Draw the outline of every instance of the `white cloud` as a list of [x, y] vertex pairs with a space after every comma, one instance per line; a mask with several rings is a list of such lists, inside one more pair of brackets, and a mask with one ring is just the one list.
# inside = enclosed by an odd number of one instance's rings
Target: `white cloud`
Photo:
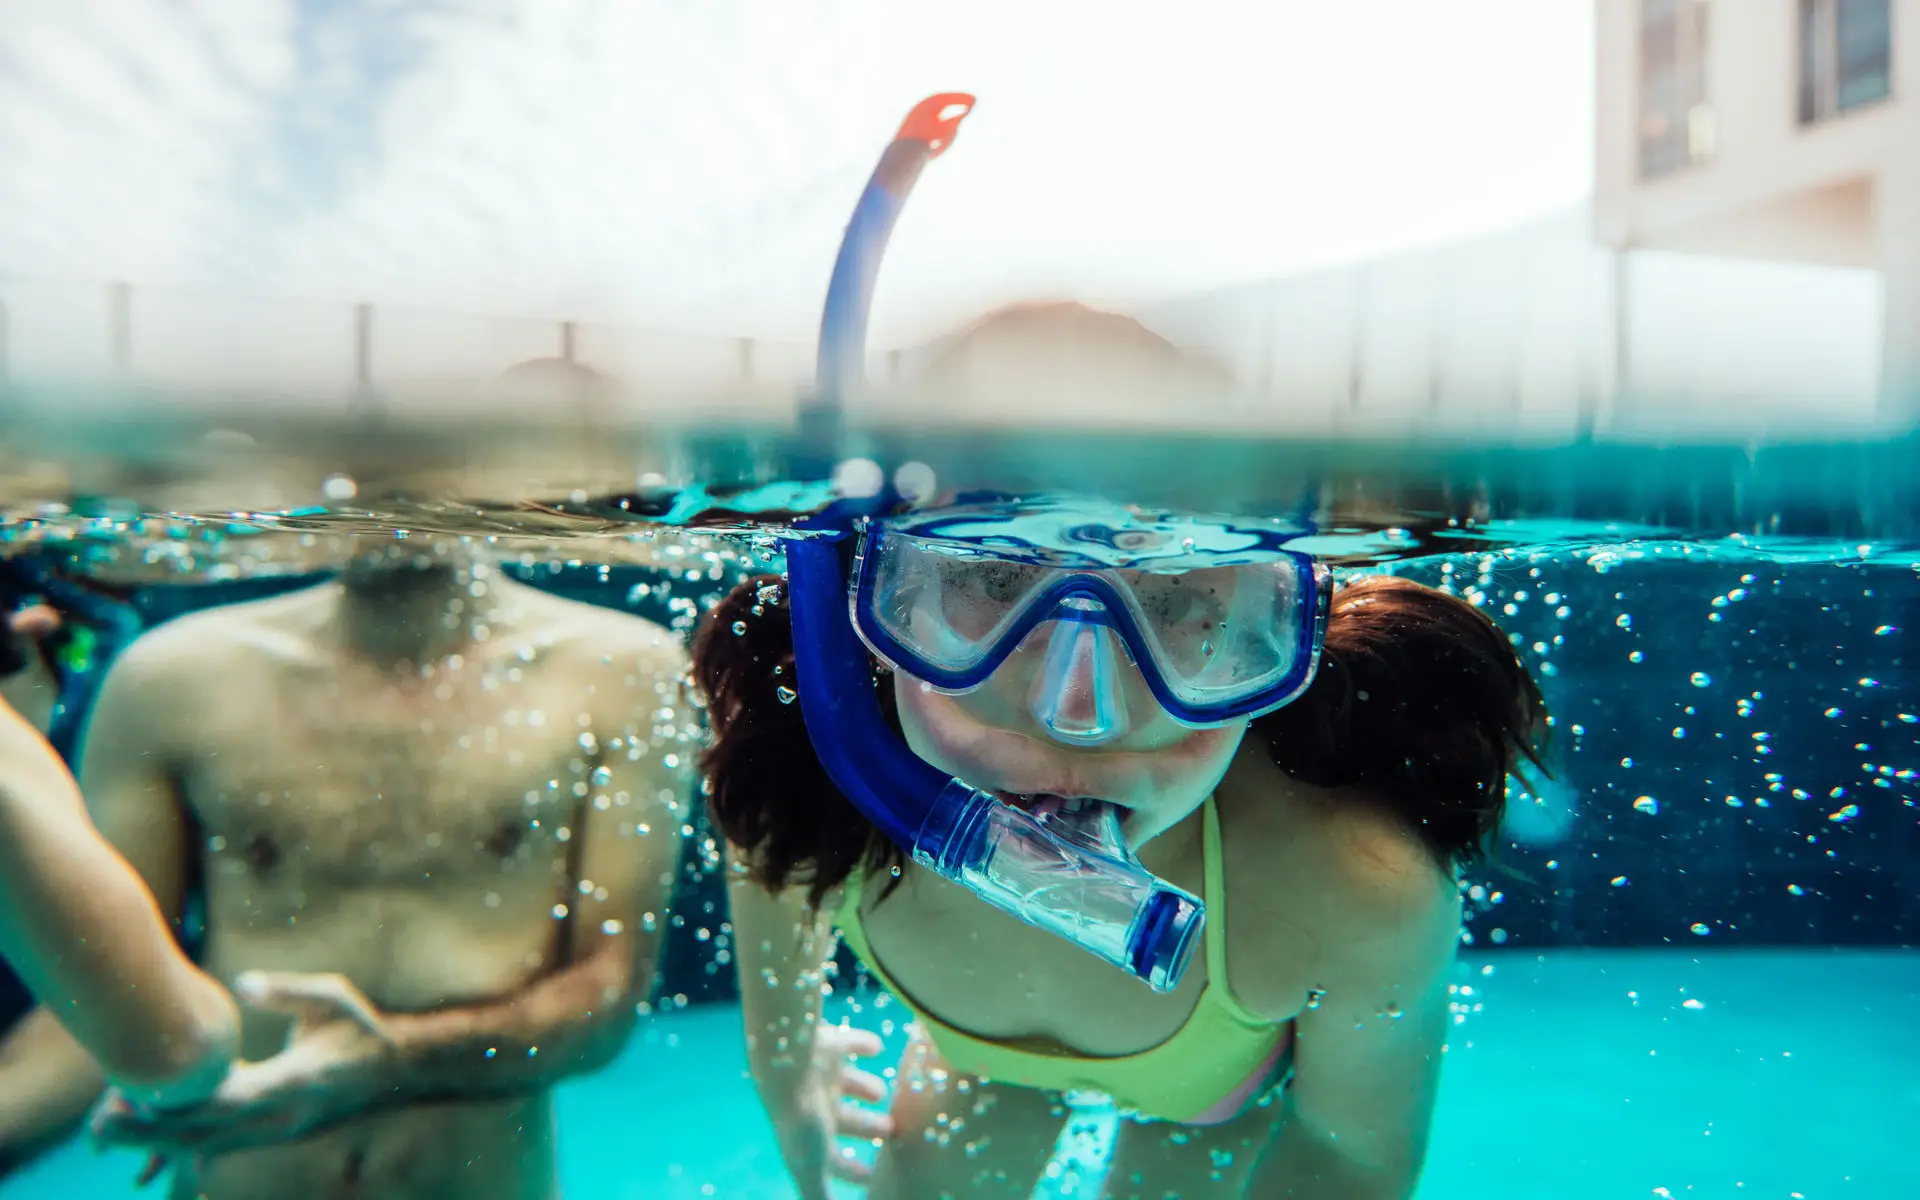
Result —
[[283, 7], [275, 4], [168, 6], [99, 2], [29, 2], [10, 7], [0, 34], [0, 271], [67, 277], [198, 279], [233, 252], [225, 240], [235, 225], [235, 152], [259, 136], [260, 90], [274, 82], [277, 50], [286, 40], [274, 19]]
[[881, 146], [914, 100], [935, 90], [975, 90], [981, 100], [952, 153], [930, 170], [893, 246], [876, 305], [876, 341], [897, 340], [1019, 292], [1144, 293], [1222, 282], [1487, 228], [1573, 200], [1589, 187], [1590, 6], [1564, 1], [1246, 0], [979, 0], [966, 6], [863, 0], [840, 3], [529, 0], [450, 4], [249, 0], [179, 6], [152, 0], [21, 0], [0, 32], [0, 271], [96, 276], [478, 312], [559, 315], [801, 339], [810, 338], [840, 230]]

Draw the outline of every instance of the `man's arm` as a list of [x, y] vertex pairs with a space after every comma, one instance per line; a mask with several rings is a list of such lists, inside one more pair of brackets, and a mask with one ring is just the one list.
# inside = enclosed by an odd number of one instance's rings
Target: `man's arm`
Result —
[[[0, 948], [40, 999], [50, 1020], [31, 1020], [11, 1037], [0, 1093], [31, 1089], [51, 1099], [81, 1095], [98, 1087], [98, 1072], [87, 1064], [88, 1053], [131, 1097], [154, 1104], [188, 1103], [208, 1095], [224, 1073], [237, 1045], [238, 1011], [225, 989], [199, 971], [179, 950], [168, 927], [167, 911], [178, 911], [185, 870], [184, 827], [164, 770], [151, 696], [145, 695], [152, 656], [134, 649], [110, 677], [99, 698], [83, 763], [96, 799], [92, 823], [72, 778], [44, 738], [9, 708], [0, 704]], [[11, 1133], [0, 1125], [0, 1143]]]
[[1354, 898], [1343, 921], [1324, 944], [1338, 948], [1323, 977], [1324, 999], [1296, 1017], [1295, 1076], [1285, 1096], [1285, 1121], [1277, 1138], [1258, 1165], [1248, 1194], [1309, 1200], [1405, 1200], [1415, 1189], [1423, 1163], [1449, 1017], [1447, 978], [1458, 940], [1459, 905], [1451, 885], [1427, 867], [1383, 883], [1382, 892]]
[[106, 1084], [94, 1059], [43, 1009], [36, 1009], [19, 1021], [0, 1042], [0, 1177], [67, 1137], [79, 1126]]
[[[568, 1076], [600, 1069], [618, 1055], [637, 1021], [636, 1007], [652, 984], [667, 906], [679, 857], [696, 745], [653, 734], [652, 712], [664, 704], [657, 687], [676, 689], [685, 664], [682, 652], [650, 648], [636, 684], [625, 684], [626, 669], [599, 665], [585, 674], [594, 693], [588, 701], [614, 719], [598, 723], [599, 757], [607, 781], [593, 787], [570, 833], [582, 841], [578, 875], [568, 901], [567, 965], [499, 1002], [452, 1007], [429, 1013], [386, 1015], [381, 1022], [393, 1045], [388, 1064], [398, 1098], [510, 1093], [545, 1088]], [[612, 744], [647, 746], [637, 762]], [[689, 719], [692, 709], [684, 703], [673, 706]]]

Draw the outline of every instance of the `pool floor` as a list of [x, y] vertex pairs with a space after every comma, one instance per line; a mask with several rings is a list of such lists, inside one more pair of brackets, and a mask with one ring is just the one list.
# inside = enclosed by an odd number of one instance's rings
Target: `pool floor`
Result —
[[[1608, 1200], [1629, 1197], [1895, 1200], [1920, 1194], [1920, 952], [1505, 953], [1463, 961], [1460, 980], [1474, 990], [1450, 1048], [1421, 1199]], [[692, 1200], [701, 1196], [792, 1198], [772, 1137], [747, 1081], [736, 1008], [701, 1008], [652, 1019], [612, 1068], [562, 1088], [558, 1102], [562, 1172], [569, 1200]], [[62, 1148], [0, 1186], [0, 1200], [112, 1200], [157, 1194], [132, 1188], [143, 1156], [125, 1152], [97, 1155], [78, 1142]]]

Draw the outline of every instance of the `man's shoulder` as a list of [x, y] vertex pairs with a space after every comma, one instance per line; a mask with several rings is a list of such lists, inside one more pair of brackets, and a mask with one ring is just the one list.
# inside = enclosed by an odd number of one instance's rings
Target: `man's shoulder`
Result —
[[312, 625], [325, 604], [318, 588], [273, 597], [205, 608], [171, 619], [144, 632], [117, 657], [111, 670], [116, 680], [154, 685], [185, 685], [204, 680], [234, 683], [236, 672], [262, 668], [293, 648], [310, 644]]
[[680, 638], [663, 626], [636, 615], [539, 591], [529, 587], [524, 607], [539, 638], [561, 650], [565, 659], [582, 664], [597, 662], [630, 670], [636, 666], [679, 671], [688, 657]]

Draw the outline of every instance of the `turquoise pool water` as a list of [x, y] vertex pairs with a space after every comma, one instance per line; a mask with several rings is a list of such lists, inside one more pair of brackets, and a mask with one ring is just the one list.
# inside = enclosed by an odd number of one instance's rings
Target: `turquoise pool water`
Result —
[[[1561, 782], [1549, 796], [1515, 795], [1503, 854], [1527, 881], [1476, 871], [1454, 1030], [1420, 1200], [1610, 1200], [1615, 1197], [1905, 1198], [1920, 1195], [1920, 1021], [1920, 723], [1908, 639], [1920, 630], [1920, 494], [1908, 442], [1763, 455], [1693, 449], [1641, 454], [1597, 449], [1377, 461], [1352, 448], [1321, 463], [1327, 552], [1448, 587], [1494, 615], [1539, 675], [1559, 719]], [[140, 516], [169, 507], [155, 501], [80, 504], [8, 526], [4, 533], [126, 583], [248, 582], [322, 568], [348, 539], [408, 530], [489, 537], [542, 586], [691, 630], [699, 603], [772, 546], [655, 554], [633, 525], [660, 496], [523, 501], [422, 499], [376, 507]], [[559, 1149], [567, 1197], [791, 1197], [795, 1195], [745, 1071], [738, 1008], [724, 999], [650, 1017], [613, 1067], [559, 1089]], [[1122, 474], [1162, 482], [1166, 500], [1246, 511], [1298, 498], [1307, 448], [1139, 443], [1082, 447], [1075, 483], [1104, 490]], [[0, 1200], [132, 1197], [142, 1157], [69, 1144], [0, 1183]], [[1020, 486], [1060, 459], [1057, 445], [1019, 454], [954, 438], [947, 446], [914, 445], [944, 479]], [[683, 476], [738, 479], [762, 489], [701, 494], [725, 508], [800, 506], [819, 497], [765, 482], [778, 471], [737, 445], [739, 470], [722, 472], [690, 450]], [[1045, 1196], [1097, 1196], [1110, 1117], [1077, 1117]], [[695, 983], [719, 983], [711, 944], [679, 969]], [[871, 1028], [904, 1014], [877, 1001], [845, 1014]]]
[[[1449, 1051], [1429, 1162], [1418, 1200], [1598, 1200], [1668, 1196], [1693, 1200], [1889, 1200], [1920, 1195], [1920, 1020], [1920, 952], [1569, 951], [1466, 957], [1458, 970], [1481, 1009], [1467, 1014]], [[561, 1088], [558, 1105], [563, 1186], [571, 1200], [693, 1200], [715, 1196], [785, 1200], [795, 1195], [748, 1081], [735, 1006], [711, 1005], [656, 1017], [611, 1068]], [[69, 1144], [0, 1186], [0, 1200], [130, 1200], [141, 1157]], [[873, 1028], [886, 1010], [866, 1009]], [[1083, 1151], [1079, 1169], [1098, 1170]], [[1059, 1185], [1038, 1195], [1073, 1194]]]

